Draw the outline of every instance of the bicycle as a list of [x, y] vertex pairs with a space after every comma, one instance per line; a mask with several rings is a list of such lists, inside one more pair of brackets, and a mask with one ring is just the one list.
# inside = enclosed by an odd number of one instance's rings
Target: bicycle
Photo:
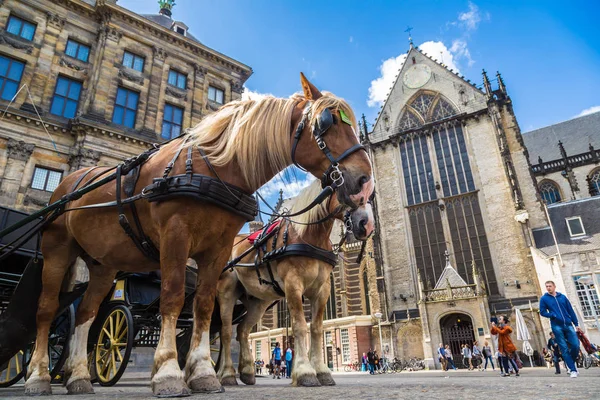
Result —
[[599, 356], [595, 353], [593, 354], [584, 354], [583, 359], [583, 366], [584, 366], [586, 370], [593, 366], [596, 367], [600, 366], [600, 361]]
[[359, 371], [361, 370], [361, 366], [359, 362], [357, 361], [349, 363], [348, 364], [344, 366], [344, 371], [347, 372], [354, 372]]

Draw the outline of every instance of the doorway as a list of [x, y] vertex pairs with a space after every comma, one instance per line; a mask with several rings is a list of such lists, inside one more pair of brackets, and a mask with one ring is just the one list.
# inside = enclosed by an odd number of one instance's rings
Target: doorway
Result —
[[449, 345], [452, 352], [454, 362], [457, 368], [464, 368], [461, 347], [464, 344], [471, 346], [475, 340], [472, 321], [468, 315], [461, 313], [455, 313], [444, 316], [440, 320], [440, 326], [444, 345]]

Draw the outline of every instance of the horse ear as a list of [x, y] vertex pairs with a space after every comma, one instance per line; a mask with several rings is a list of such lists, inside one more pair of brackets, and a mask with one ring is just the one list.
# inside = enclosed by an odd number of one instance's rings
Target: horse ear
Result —
[[300, 74], [301, 83], [305, 97], [309, 100], [316, 100], [322, 96], [321, 92], [311, 83], [308, 80], [302, 72]]

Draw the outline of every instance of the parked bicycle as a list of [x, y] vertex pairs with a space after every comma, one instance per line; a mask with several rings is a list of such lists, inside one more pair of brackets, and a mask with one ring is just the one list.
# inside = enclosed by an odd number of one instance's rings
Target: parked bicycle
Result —
[[344, 366], [344, 371], [347, 372], [352, 372], [361, 371], [361, 364], [357, 361], [349, 363], [348, 364]]

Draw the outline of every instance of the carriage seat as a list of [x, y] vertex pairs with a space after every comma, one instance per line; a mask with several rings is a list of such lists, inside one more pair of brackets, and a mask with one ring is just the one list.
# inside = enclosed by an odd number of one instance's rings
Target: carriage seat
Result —
[[[254, 232], [247, 237], [247, 239], [252, 245], [256, 241], [258, 237], [259, 237], [263, 234], [264, 228], [262, 229]], [[267, 230], [265, 234], [269, 234], [270, 233], [280, 225], [281, 221], [282, 220], [278, 220], [273, 223], [267, 227]]]

